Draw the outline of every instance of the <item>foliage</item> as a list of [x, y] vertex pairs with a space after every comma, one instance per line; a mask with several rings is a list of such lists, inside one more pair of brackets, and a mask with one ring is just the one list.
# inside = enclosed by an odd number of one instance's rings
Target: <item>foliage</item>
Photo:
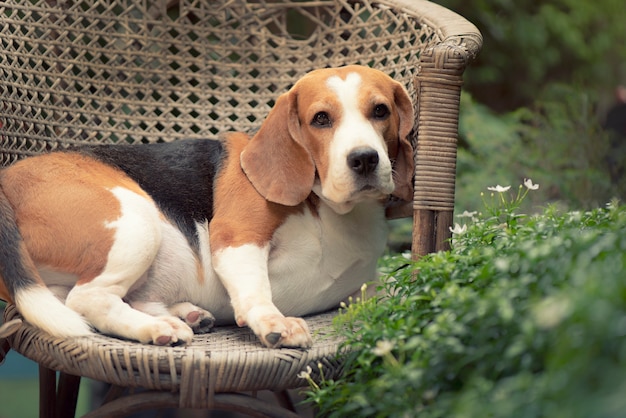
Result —
[[497, 115], [484, 105], [478, 103], [467, 93], [463, 93], [461, 97], [461, 112], [459, 124], [461, 143], [458, 149], [457, 162], [457, 213], [463, 210], [475, 211], [482, 207], [480, 196], [485, 184], [490, 184], [494, 178], [500, 179], [507, 184], [517, 183], [519, 173], [527, 173], [533, 178], [539, 177], [530, 171], [525, 159], [519, 158], [522, 146], [522, 141], [519, 133], [520, 121], [516, 114]]
[[465, 83], [461, 106], [457, 193], [457, 199], [462, 209], [477, 210], [481, 204], [477, 198], [480, 186], [497, 178], [510, 184], [521, 180], [524, 175], [538, 179], [544, 186], [528, 204], [542, 202], [559, 202], [567, 207], [589, 209], [614, 197], [626, 199], [626, 178], [622, 174], [626, 169], [626, 139], [610, 142], [608, 134], [601, 129], [608, 107], [613, 104], [615, 86], [626, 83], [626, 26], [626, 11], [623, 0], [556, 0], [549, 2], [538, 2], [534, 0], [435, 0], [476, 24], [484, 38], [482, 52], [464, 74]]
[[538, 179], [543, 186], [540, 192], [533, 195], [525, 205], [528, 209], [542, 202], [558, 202], [572, 208], [593, 208], [615, 197], [626, 198], [626, 177], [611, 178], [612, 166], [607, 162], [612, 161], [622, 170], [626, 167], [626, 141], [610, 143], [609, 134], [602, 130], [594, 111], [598, 99], [592, 93], [578, 90], [567, 85], [554, 83], [538, 95], [534, 105], [501, 115], [495, 113], [486, 106], [477, 102], [467, 92], [462, 95], [459, 130], [461, 142], [458, 152], [457, 173], [457, 209], [479, 210], [482, 204], [478, 198], [482, 186], [497, 178], [510, 184], [520, 181], [526, 176]]
[[494, 189], [494, 194], [485, 196], [485, 215], [465, 214], [470, 220], [466, 225], [454, 227], [453, 250], [428, 256], [413, 264], [400, 255], [385, 258], [382, 267], [388, 274], [380, 290], [384, 296], [362, 300], [344, 309], [336, 322], [337, 332], [343, 336], [349, 349], [344, 377], [338, 381], [322, 380], [308, 392], [308, 399], [318, 405], [320, 416], [405, 417], [505, 417], [618, 417], [626, 410], [626, 376], [623, 372], [626, 361], [626, 208], [614, 202], [605, 208], [584, 212], [561, 212], [550, 206], [540, 215], [528, 216], [517, 213], [527, 191], [521, 189], [510, 195], [501, 188]]
[[528, 168], [528, 175], [542, 179], [547, 193], [539, 198], [544, 201], [564, 201], [576, 207], [588, 208], [596, 207], [614, 197], [626, 198], [626, 178], [611, 179], [611, 168], [608, 163], [609, 159], [616, 159], [622, 167], [626, 167], [626, 148], [617, 143], [611, 143], [609, 133], [602, 130], [594, 111], [598, 100], [592, 93], [578, 90], [566, 84], [553, 83], [539, 94], [533, 107], [529, 109], [520, 109], [516, 113], [520, 120], [519, 131], [522, 153], [520, 157]]
[[483, 51], [466, 75], [468, 90], [480, 101], [499, 111], [508, 111], [532, 104], [538, 92], [553, 82], [567, 83], [585, 89], [594, 88], [610, 92], [618, 82], [626, 83], [626, 44], [621, 40], [626, 39], [626, 27], [623, 23], [626, 13], [623, 0], [555, 0], [548, 2], [540, 2], [533, 0], [435, 0], [439, 3], [464, 16], [478, 27], [484, 38]]

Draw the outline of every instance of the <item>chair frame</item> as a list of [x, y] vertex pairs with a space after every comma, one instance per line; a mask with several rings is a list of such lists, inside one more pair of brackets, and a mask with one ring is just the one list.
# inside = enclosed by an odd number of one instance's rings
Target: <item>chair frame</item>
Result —
[[[13, 0], [0, 2], [0, 165], [8, 165], [20, 158], [83, 142], [157, 142], [188, 138], [213, 137], [221, 131], [255, 129], [273, 104], [273, 100], [308, 70], [318, 67], [360, 63], [384, 70], [405, 84], [414, 101], [416, 120], [411, 139], [415, 146], [415, 190], [413, 203], [391, 202], [388, 218], [413, 217], [412, 254], [414, 260], [431, 252], [449, 249], [454, 203], [459, 108], [463, 73], [483, 45], [479, 29], [456, 13], [426, 0], [265, 0], [206, 2], [195, 0], [146, 1], [110, 0]], [[297, 417], [285, 391], [306, 384], [296, 375], [310, 365], [313, 379], [320, 379], [319, 363], [326, 379], [340, 378], [342, 366], [338, 350], [346, 348], [329, 333], [334, 312], [307, 317], [316, 341], [311, 350], [264, 349], [249, 330], [224, 327], [206, 336], [196, 336], [190, 347], [153, 347], [101, 336], [64, 340], [50, 336], [24, 322], [14, 334], [0, 339], [0, 363], [10, 348], [40, 363], [40, 417], [74, 417], [80, 376], [86, 376], [113, 384], [103, 406], [87, 415], [93, 417], [127, 414], [148, 407], [202, 408], [235, 410], [255, 416]], [[239, 393], [252, 392], [268, 389], [279, 394], [279, 407]], [[191, 30], [183, 40], [177, 38], [188, 26], [210, 25], [215, 31], [201, 36]], [[305, 23], [295, 29], [287, 24], [290, 13], [298, 13]], [[22, 319], [11, 304], [4, 312], [5, 321]], [[143, 393], [122, 394], [123, 387], [148, 389]], [[166, 54], [182, 54], [179, 61], [159, 61]], [[152, 79], [160, 77], [170, 84], [152, 86]], [[151, 34], [168, 37], [164, 47]], [[380, 27], [369, 21], [380, 18]], [[243, 68], [233, 61], [242, 59]]]

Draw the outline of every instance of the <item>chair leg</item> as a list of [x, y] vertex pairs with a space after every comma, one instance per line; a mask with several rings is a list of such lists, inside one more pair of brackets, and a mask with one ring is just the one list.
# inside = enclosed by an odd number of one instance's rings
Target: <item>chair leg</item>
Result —
[[55, 418], [56, 410], [56, 372], [41, 365], [39, 365], [39, 414], [40, 418]]
[[81, 378], [77, 376], [70, 375], [65, 373], [60, 373], [57, 387], [57, 372], [47, 368], [39, 364], [39, 391], [40, 395], [39, 412], [40, 418], [70, 418], [75, 416], [80, 382]]
[[57, 418], [75, 417], [78, 396], [81, 377], [68, 374], [61, 372], [59, 378], [57, 393]]

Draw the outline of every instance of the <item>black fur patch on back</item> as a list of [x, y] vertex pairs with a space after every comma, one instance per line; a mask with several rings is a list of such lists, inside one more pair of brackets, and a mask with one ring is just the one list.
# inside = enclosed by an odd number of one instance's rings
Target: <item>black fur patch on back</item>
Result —
[[108, 164], [119, 168], [140, 185], [155, 201], [168, 218], [174, 221], [194, 248], [198, 249], [198, 238], [196, 234], [196, 222], [210, 221], [213, 214], [213, 183], [226, 151], [219, 140], [180, 140], [168, 143], [129, 145], [108, 145], [82, 146], [72, 150], [92, 157]]

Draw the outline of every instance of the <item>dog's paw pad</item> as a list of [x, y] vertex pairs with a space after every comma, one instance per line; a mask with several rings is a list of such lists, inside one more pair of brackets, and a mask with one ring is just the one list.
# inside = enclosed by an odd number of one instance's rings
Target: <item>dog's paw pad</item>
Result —
[[194, 332], [199, 333], [206, 333], [210, 332], [213, 327], [214, 327], [215, 319], [212, 317], [208, 318], [203, 318], [200, 322], [199, 327], [198, 325], [195, 329], [194, 327]]
[[194, 332], [199, 334], [209, 332], [215, 323], [215, 318], [210, 312], [187, 302], [183, 302], [170, 306], [168, 309], [172, 315], [178, 317], [194, 331]]
[[197, 310], [189, 313], [186, 317], [186, 323], [193, 329], [194, 333], [200, 334], [209, 332], [212, 329], [215, 322], [215, 319], [211, 313], [207, 311], [203, 310]]
[[170, 344], [170, 342], [172, 339], [172, 337], [168, 335], [160, 335], [162, 336], [158, 336], [154, 341], [155, 345], [164, 346]]
[[254, 324], [258, 327], [255, 332], [260, 338], [264, 345], [271, 348], [287, 347], [294, 348], [307, 348], [312, 345], [312, 341], [308, 327], [305, 321], [301, 318], [285, 317], [277, 315], [269, 315]]
[[193, 311], [189, 313], [188, 313], [186, 317], [186, 321], [188, 324], [192, 324], [197, 322], [199, 320], [200, 316], [200, 312], [198, 311]]
[[266, 335], [265, 334], [265, 339], [271, 346], [275, 346], [280, 340], [281, 338], [281, 334], [276, 332], [273, 332]]
[[174, 317], [164, 316], [162, 317], [158, 317], [156, 322], [152, 331], [152, 342], [156, 345], [162, 346], [167, 345], [173, 346], [178, 345], [184, 345], [191, 342], [193, 335], [192, 329], [186, 324], [178, 318]]

